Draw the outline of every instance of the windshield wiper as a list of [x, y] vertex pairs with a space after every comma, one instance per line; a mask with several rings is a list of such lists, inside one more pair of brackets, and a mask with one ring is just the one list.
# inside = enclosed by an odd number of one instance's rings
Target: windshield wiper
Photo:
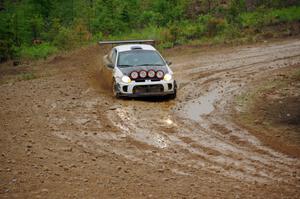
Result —
[[141, 66], [164, 66], [161, 64], [141, 64], [143, 65], [138, 65]]
[[127, 65], [122, 64], [117, 66], [121, 67], [132, 67], [134, 65], [128, 65]]

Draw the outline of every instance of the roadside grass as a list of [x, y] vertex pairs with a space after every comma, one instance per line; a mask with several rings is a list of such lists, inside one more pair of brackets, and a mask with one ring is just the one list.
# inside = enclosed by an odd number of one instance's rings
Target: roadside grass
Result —
[[49, 56], [54, 54], [58, 52], [58, 48], [57, 48], [53, 45], [49, 43], [42, 43], [42, 44], [31, 46], [22, 46], [19, 50], [19, 56], [23, 59], [28, 59], [32, 60], [45, 59]]
[[28, 80], [36, 79], [38, 77], [32, 72], [23, 72], [25, 73], [18, 74], [16, 78], [17, 81], [21, 81]]
[[248, 27], [255, 28], [260, 28], [264, 26], [281, 23], [286, 23], [300, 20], [300, 7], [291, 7], [289, 8], [278, 9], [272, 10], [261, 10], [249, 13], [244, 13], [240, 15], [241, 23], [244, 28]]
[[25, 81], [32, 80], [36, 79], [40, 77], [40, 75], [37, 75], [36, 72], [32, 71], [32, 69], [25, 69], [28, 71], [16, 71], [13, 73], [9, 73], [1, 76], [0, 79], [0, 85], [5, 84], [13, 83], [21, 81]]

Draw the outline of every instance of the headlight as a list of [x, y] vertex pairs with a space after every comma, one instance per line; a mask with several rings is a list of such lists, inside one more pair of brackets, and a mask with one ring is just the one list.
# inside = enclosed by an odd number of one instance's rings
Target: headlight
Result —
[[130, 83], [131, 81], [131, 79], [127, 76], [123, 76], [122, 79], [123, 82], [126, 83]]
[[165, 74], [164, 79], [166, 81], [170, 81], [172, 79], [172, 75], [170, 74]]

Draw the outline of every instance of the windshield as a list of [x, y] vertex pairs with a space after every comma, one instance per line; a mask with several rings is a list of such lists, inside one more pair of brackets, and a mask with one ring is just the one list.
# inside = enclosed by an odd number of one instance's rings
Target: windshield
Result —
[[133, 51], [120, 52], [118, 58], [118, 66], [121, 67], [141, 66], [146, 66], [150, 65], [157, 66], [164, 66], [165, 64], [163, 60], [159, 54], [155, 51], [147, 50], [131, 50]]

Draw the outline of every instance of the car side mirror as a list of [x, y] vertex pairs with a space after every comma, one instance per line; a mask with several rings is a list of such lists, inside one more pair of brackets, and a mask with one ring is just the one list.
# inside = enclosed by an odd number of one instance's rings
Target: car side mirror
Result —
[[108, 66], [106, 67], [113, 68], [113, 64], [110, 62], [105, 65]]
[[172, 62], [171, 61], [167, 61], [165, 62], [169, 65], [172, 65]]

